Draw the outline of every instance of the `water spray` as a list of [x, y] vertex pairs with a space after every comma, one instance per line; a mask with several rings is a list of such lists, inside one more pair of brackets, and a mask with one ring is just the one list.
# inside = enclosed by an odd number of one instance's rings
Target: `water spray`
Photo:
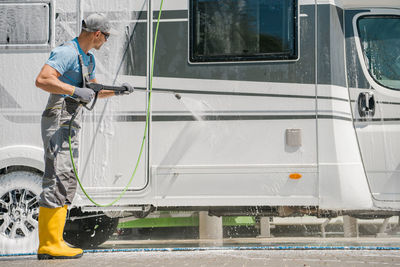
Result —
[[[148, 100], [146, 114], [146, 119], [144, 132], [142, 141], [137, 161], [132, 175], [128, 183], [124, 188], [117, 198], [111, 202], [107, 204], [100, 204], [93, 200], [88, 194], [84, 188], [79, 178], [75, 163], [73, 157], [72, 147], [71, 142], [71, 138], [72, 124], [78, 113], [73, 114], [69, 124], [69, 136], [68, 136], [70, 156], [75, 176], [82, 191], [89, 200], [95, 205], [99, 207], [107, 207], [111, 206], [120, 200], [126, 192], [130, 186], [136, 174], [143, 152], [148, 129], [149, 122], [152, 91], [152, 87], [154, 66], [156, 47], [157, 40], [160, 20], [162, 12], [162, 8], [164, 0], [161, 0], [160, 8], [158, 16], [155, 34], [153, 46], [152, 60], [150, 74], [150, 85], [148, 91], [147, 89], [137, 88], [136, 90], [144, 91], [148, 93]], [[121, 91], [121, 87], [115, 86], [109, 86], [98, 84], [91, 84], [92, 88], [96, 93], [95, 99], [92, 104], [90, 108], [85, 107], [90, 110], [93, 109], [97, 99], [98, 93], [101, 90], [105, 90], [110, 89], [114, 91]], [[174, 94], [175, 98], [179, 100], [181, 99], [181, 95], [173, 91], [166, 90], [162, 90], [162, 92]]]

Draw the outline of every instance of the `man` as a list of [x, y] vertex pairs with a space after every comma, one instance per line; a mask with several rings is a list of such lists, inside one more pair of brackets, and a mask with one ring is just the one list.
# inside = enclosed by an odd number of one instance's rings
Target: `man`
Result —
[[[51, 53], [49, 58], [36, 79], [36, 86], [50, 93], [49, 99], [45, 110], [42, 115], [41, 124], [45, 155], [45, 170], [43, 178], [43, 191], [40, 197], [39, 222], [39, 238], [38, 259], [80, 258], [84, 252], [80, 249], [68, 247], [63, 239], [63, 234], [67, 211], [67, 205], [71, 204], [77, 189], [77, 183], [70, 157], [68, 138], [68, 130], [72, 115], [77, 114], [72, 126], [71, 140], [74, 159], [78, 157], [78, 132], [80, 128], [82, 108], [82, 103], [88, 103], [94, 98], [94, 92], [84, 86], [89, 82], [96, 83], [95, 72], [95, 63], [93, 54], [88, 51], [94, 48], [98, 50], [105, 43], [110, 35], [111, 28], [109, 22], [103, 14], [92, 14], [82, 22], [82, 31], [78, 37], [54, 49]], [[121, 93], [103, 90], [99, 92], [99, 97], [106, 97]], [[128, 84], [122, 84], [127, 89], [121, 94], [128, 94], [133, 92], [133, 88]]]

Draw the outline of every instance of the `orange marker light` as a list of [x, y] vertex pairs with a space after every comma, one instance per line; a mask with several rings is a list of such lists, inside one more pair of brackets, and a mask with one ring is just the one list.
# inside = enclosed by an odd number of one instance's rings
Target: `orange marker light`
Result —
[[298, 179], [302, 178], [302, 175], [298, 173], [293, 173], [289, 175], [289, 178], [292, 179]]

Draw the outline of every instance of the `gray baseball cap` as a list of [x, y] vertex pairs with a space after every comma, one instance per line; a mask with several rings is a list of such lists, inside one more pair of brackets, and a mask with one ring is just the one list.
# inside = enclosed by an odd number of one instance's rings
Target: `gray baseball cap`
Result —
[[112, 34], [116, 34], [116, 31], [111, 28], [111, 26], [110, 22], [103, 13], [95, 13], [90, 15], [87, 18], [82, 21], [82, 29], [89, 32], [93, 32], [100, 31], [106, 33]]

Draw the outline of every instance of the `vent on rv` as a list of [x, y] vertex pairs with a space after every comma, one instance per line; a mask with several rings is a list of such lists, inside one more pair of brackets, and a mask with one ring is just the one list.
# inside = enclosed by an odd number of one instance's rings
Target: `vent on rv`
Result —
[[301, 129], [286, 129], [286, 145], [289, 146], [294, 147], [298, 147], [302, 146], [302, 140], [301, 133]]

